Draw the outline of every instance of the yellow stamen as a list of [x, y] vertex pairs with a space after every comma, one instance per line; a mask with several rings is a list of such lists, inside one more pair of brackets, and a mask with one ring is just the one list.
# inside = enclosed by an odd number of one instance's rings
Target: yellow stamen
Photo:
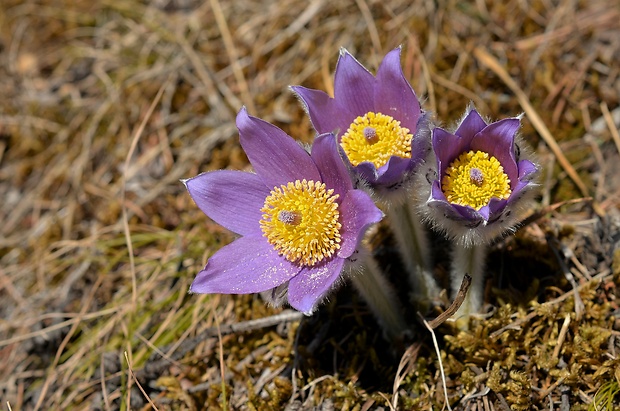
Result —
[[449, 165], [442, 180], [442, 189], [448, 201], [454, 204], [469, 206], [477, 210], [488, 204], [491, 198], [507, 199], [511, 195], [510, 181], [501, 164], [496, 158], [482, 151], [470, 151], [462, 154]]
[[411, 158], [411, 143], [413, 136], [408, 129], [400, 126], [400, 122], [390, 116], [379, 113], [369, 112], [362, 116], [357, 117], [341, 139], [341, 145], [352, 165], [356, 166], [363, 162], [371, 162], [378, 168], [386, 164], [391, 156], [406, 158]]
[[338, 205], [336, 201], [339, 195], [333, 193], [332, 189], [326, 189], [325, 183], [302, 179], [274, 188], [266, 199], [262, 209], [263, 215], [260, 223], [263, 234], [274, 248], [289, 261], [308, 266], [312, 266], [321, 261], [332, 256], [340, 247], [341, 238]]

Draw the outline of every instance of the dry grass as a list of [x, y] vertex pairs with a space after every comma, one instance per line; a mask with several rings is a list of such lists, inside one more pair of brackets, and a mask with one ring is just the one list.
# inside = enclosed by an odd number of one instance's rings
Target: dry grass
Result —
[[[620, 406], [620, 327], [617, 286], [620, 272], [619, 161], [617, 128], [620, 123], [620, 11], [604, 0], [434, 2], [414, 1], [228, 1], [158, 0], [145, 4], [134, 1], [5, 0], [0, 7], [0, 308], [0, 391], [3, 406], [14, 410], [91, 409], [330, 409], [441, 409], [444, 403], [440, 374], [430, 337], [423, 326], [414, 324], [417, 340], [402, 357], [385, 346], [363, 304], [345, 288], [312, 319], [285, 314], [273, 321], [242, 323], [276, 314], [255, 296], [188, 296], [188, 286], [209, 255], [233, 238], [198, 211], [178, 180], [211, 169], [248, 167], [237, 141], [234, 116], [242, 105], [302, 140], [311, 140], [310, 124], [286, 88], [291, 83], [330, 90], [334, 65], [341, 45], [374, 70], [385, 52], [402, 43], [404, 71], [427, 107], [448, 124], [457, 120], [470, 100], [490, 117], [499, 118], [526, 112], [523, 135], [535, 147], [547, 172], [543, 179], [542, 206], [587, 195], [594, 198], [555, 209], [494, 248], [488, 270], [495, 275], [487, 294], [494, 310], [465, 334], [445, 326], [438, 330], [452, 409], [466, 410], [591, 409]], [[446, 265], [438, 264], [437, 274], [445, 274]]]

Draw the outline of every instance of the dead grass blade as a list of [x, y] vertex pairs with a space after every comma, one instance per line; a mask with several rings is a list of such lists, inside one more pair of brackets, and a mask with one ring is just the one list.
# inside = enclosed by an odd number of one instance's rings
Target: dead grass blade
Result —
[[426, 320], [422, 319], [423, 323], [428, 330], [431, 334], [433, 342], [439, 365], [444, 396], [444, 405], [441, 410], [448, 408], [448, 410], [452, 411], [449, 401], [448, 390], [446, 383], [445, 373], [441, 356], [441, 352], [438, 345], [434, 330]]
[[606, 103], [601, 101], [600, 107], [604, 117], [606, 123], [608, 127], [619, 154], [620, 154], [620, 134], [618, 130], [618, 126], [615, 123]]
[[124, 354], [125, 358], [128, 368], [128, 372], [130, 376], [134, 381], [145, 398], [149, 403], [154, 410], [157, 411], [159, 410], [145, 391], [133, 372], [132, 365], [129, 359], [127, 352], [125, 350]]
[[244, 74], [239, 64], [239, 57], [227, 22], [222, 10], [219, 0], [209, 0], [209, 3], [213, 12], [227, 52], [233, 72], [239, 86], [239, 89], [242, 95], [244, 104], [248, 107], [251, 113], [256, 113], [256, 109]]

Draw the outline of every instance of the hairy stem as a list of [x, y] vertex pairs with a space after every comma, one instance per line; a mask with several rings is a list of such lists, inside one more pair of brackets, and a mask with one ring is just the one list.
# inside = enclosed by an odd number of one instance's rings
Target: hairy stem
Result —
[[405, 202], [388, 208], [386, 212], [387, 219], [394, 235], [400, 254], [408, 274], [413, 291], [413, 298], [423, 307], [427, 307], [438, 297], [439, 289], [432, 273], [433, 266], [426, 229], [420, 220], [412, 204]]
[[385, 278], [377, 263], [368, 250], [360, 250], [360, 272], [352, 276], [352, 281], [354, 286], [362, 296], [372, 311], [377, 320], [390, 340], [398, 339], [402, 338], [407, 329], [407, 325], [393, 288]]
[[469, 274], [472, 278], [471, 284], [468, 292], [461, 306], [454, 317], [457, 321], [457, 327], [465, 330], [468, 326], [470, 315], [477, 313], [480, 309], [483, 302], [484, 274], [485, 260], [488, 246], [483, 244], [470, 247], [454, 246], [451, 271], [451, 286], [453, 295], [457, 293], [465, 274]]

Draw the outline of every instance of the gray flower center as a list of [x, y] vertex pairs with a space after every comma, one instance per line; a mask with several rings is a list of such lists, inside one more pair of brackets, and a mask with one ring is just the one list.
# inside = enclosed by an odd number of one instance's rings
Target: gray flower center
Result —
[[375, 144], [379, 139], [376, 131], [375, 128], [371, 127], [365, 127], [363, 131], [364, 136], [366, 140], [369, 144]]
[[288, 225], [292, 225], [296, 226], [300, 224], [301, 222], [302, 217], [300, 213], [293, 211], [283, 210], [278, 213], [277, 217], [279, 221]]
[[475, 167], [470, 169], [470, 181], [477, 186], [481, 186], [483, 184], [484, 180], [484, 176], [482, 171], [478, 168], [475, 168]]

